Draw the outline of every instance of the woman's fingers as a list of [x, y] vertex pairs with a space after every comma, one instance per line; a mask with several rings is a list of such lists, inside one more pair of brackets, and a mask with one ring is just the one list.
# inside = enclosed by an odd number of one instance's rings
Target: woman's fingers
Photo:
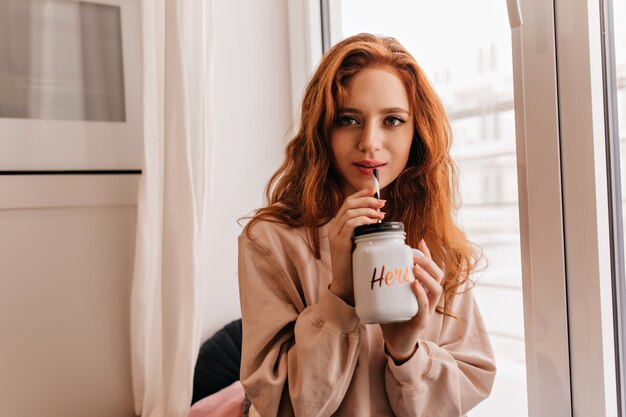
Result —
[[384, 218], [384, 213], [379, 212], [371, 208], [360, 208], [356, 209], [351, 209], [345, 212], [340, 220], [340, 224], [343, 224], [339, 233], [351, 237], [356, 227], [362, 225], [376, 223]]
[[430, 275], [439, 283], [441, 283], [445, 275], [443, 270], [431, 259], [427, 257], [414, 257], [414, 261], [423, 269]]
[[376, 210], [376, 209], [368, 207], [361, 207], [359, 208], [355, 208], [347, 210], [339, 220], [341, 224], [344, 224], [351, 219], [364, 216], [369, 217], [375, 220], [382, 220], [385, 214]]
[[378, 209], [382, 208], [385, 204], [385, 200], [379, 200], [369, 196], [361, 197], [345, 201], [340, 212], [337, 216], [344, 215], [348, 211], [357, 208], [364, 208], [368, 207], [374, 209]]
[[340, 208], [336, 216], [336, 217], [340, 218], [347, 210], [358, 207], [366, 207], [379, 208], [384, 205], [384, 201], [372, 197], [375, 191], [373, 186], [361, 190], [356, 193], [348, 196]]
[[[342, 235], [346, 234], [351, 237], [355, 227], [365, 224], [371, 224], [384, 219], [384, 213], [377, 211], [386, 203], [382, 200], [379, 200], [369, 196], [370, 189], [364, 189], [348, 197], [340, 209], [335, 218], [337, 221], [337, 234]], [[365, 221], [362, 217], [368, 217], [371, 221]]]
[[430, 251], [425, 242], [423, 238], [418, 244], [418, 249], [422, 251], [425, 255], [426, 257], [431, 258], [432, 258]]
[[438, 283], [442, 282], [445, 276], [444, 268], [438, 265], [432, 260], [432, 256], [430, 251], [423, 238], [418, 244], [418, 248], [426, 256], [420, 257], [414, 255], [414, 262], [420, 265], [424, 269], [433, 277], [435, 278]]
[[425, 290], [424, 289], [417, 280], [411, 283], [411, 288], [417, 299], [418, 304], [419, 308], [417, 314], [418, 318], [423, 317], [428, 311], [430, 302]]
[[355, 228], [359, 226], [364, 225], [376, 223], [378, 219], [367, 216], [358, 216], [360, 217], [355, 217], [345, 221], [342, 228], [339, 232], [339, 234], [351, 238]]
[[441, 295], [443, 291], [441, 284], [432, 276], [422, 268], [418, 265], [415, 265], [413, 270], [416, 280], [423, 288], [427, 294], [429, 300], [429, 304], [435, 307], [438, 303]]

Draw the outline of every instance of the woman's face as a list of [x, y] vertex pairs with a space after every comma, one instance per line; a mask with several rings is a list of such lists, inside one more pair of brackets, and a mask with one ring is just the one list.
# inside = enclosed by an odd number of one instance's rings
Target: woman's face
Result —
[[378, 168], [381, 189], [396, 179], [406, 166], [409, 156], [414, 130], [413, 116], [410, 110], [407, 94], [401, 79], [391, 67], [369, 67], [361, 70], [351, 77], [347, 83], [348, 97], [338, 110], [335, 127], [331, 136], [331, 145], [335, 166], [343, 180], [343, 185], [348, 195], [373, 184], [373, 168]]

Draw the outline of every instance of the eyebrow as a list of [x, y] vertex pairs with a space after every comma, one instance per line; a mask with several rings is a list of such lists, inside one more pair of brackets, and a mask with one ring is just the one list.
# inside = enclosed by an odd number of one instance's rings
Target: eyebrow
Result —
[[[389, 107], [391, 108], [386, 108], [381, 110], [381, 113], [404, 113], [410, 116], [410, 112], [408, 110], [398, 107]], [[361, 114], [362, 112], [356, 108], [342, 107], [340, 109], [339, 107], [339, 112], [342, 112]]]

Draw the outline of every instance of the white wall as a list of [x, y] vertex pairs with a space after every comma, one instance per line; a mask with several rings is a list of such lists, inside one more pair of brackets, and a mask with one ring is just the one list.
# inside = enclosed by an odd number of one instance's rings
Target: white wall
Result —
[[232, 320], [240, 317], [237, 278], [237, 237], [242, 231], [236, 220], [262, 205], [264, 188], [270, 177], [281, 163], [291, 121], [288, 24], [287, 17], [287, 0], [239, 0], [235, 1], [216, 1], [215, 12], [215, 131], [213, 146], [213, 191], [211, 197], [208, 244], [206, 258], [207, 264], [202, 298], [204, 311], [203, 340]]

